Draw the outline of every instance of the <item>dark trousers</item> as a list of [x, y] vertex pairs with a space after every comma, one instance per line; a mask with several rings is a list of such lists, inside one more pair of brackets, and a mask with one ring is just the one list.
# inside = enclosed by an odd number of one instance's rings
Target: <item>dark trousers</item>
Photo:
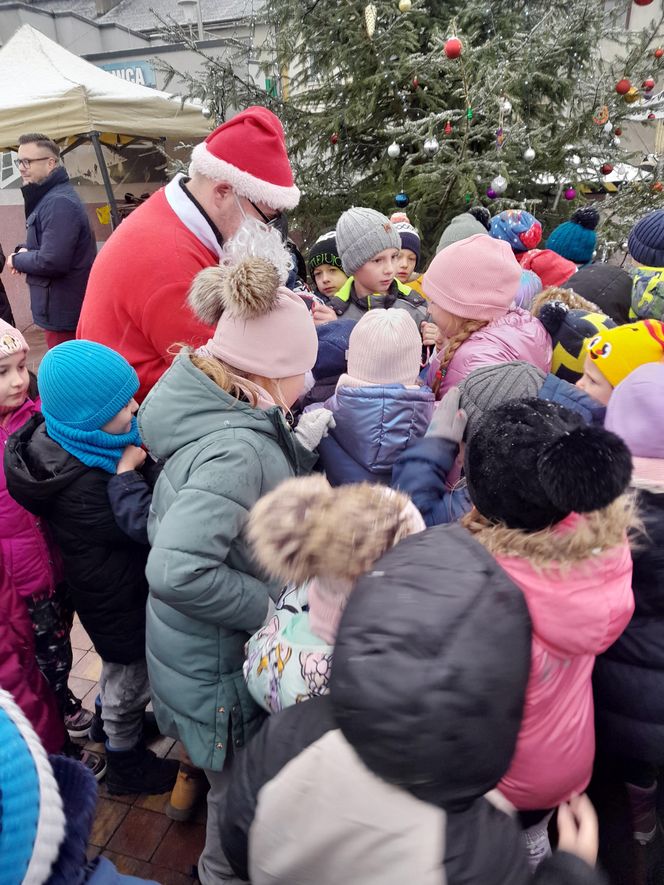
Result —
[[34, 632], [36, 658], [40, 669], [54, 693], [63, 718], [67, 712], [69, 695], [68, 690], [68, 681], [72, 665], [72, 651], [70, 637], [74, 611], [67, 584], [59, 584], [52, 598], [42, 599], [29, 599], [28, 604]]

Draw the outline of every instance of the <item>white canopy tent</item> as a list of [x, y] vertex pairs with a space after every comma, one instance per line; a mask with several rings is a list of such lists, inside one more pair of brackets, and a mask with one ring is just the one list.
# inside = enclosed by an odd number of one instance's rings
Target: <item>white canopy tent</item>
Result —
[[110, 134], [156, 140], [167, 137], [199, 139], [208, 135], [209, 127], [200, 107], [163, 92], [120, 79], [73, 54], [27, 24], [21, 27], [0, 51], [0, 148], [15, 148], [22, 132], [43, 132], [56, 141], [70, 137], [89, 138], [94, 144], [115, 222], [117, 214], [110, 181], [101, 150], [100, 137]]

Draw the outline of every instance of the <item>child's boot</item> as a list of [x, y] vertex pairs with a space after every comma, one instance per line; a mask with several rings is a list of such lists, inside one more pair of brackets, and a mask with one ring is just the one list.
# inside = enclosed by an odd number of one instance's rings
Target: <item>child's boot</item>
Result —
[[170, 818], [177, 821], [187, 821], [192, 817], [196, 807], [206, 794], [208, 783], [203, 770], [181, 761], [176, 782], [171, 794], [170, 799], [165, 811], [166, 815]]
[[133, 793], [160, 794], [171, 790], [177, 777], [179, 765], [177, 760], [159, 758], [141, 742], [136, 747], [126, 750], [113, 750], [106, 743], [107, 770], [106, 775], [106, 785], [110, 795], [119, 795]]
[[83, 708], [80, 700], [68, 689], [67, 696], [66, 707], [64, 713], [64, 720], [65, 726], [70, 737], [75, 738], [86, 738], [93, 722], [94, 717], [91, 712]]
[[657, 815], [656, 810], [657, 784], [655, 781], [650, 787], [641, 787], [630, 783], [626, 783], [627, 794], [634, 839], [642, 845], [648, 844], [654, 839], [657, 831]]

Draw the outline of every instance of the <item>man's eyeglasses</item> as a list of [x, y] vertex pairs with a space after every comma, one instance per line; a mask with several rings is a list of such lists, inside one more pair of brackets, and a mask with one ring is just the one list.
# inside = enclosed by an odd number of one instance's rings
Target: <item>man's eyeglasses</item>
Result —
[[262, 221], [269, 227], [274, 226], [278, 223], [283, 213], [279, 213], [272, 217], [267, 216], [252, 200], [248, 199], [248, 201], [250, 204], [260, 216]]
[[52, 159], [51, 155], [40, 158], [29, 159], [25, 159], [19, 158], [14, 160], [14, 164], [18, 170], [23, 167], [29, 169], [33, 163], [42, 161]]

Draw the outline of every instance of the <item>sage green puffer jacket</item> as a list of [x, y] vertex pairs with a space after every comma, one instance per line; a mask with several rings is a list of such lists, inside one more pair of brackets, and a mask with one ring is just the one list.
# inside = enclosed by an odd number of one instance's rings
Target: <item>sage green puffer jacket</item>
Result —
[[236, 748], [242, 746], [262, 722], [262, 714], [249, 695], [242, 673], [245, 641], [265, 621], [270, 593], [279, 589], [265, 579], [253, 561], [242, 531], [249, 510], [257, 500], [288, 477], [309, 473], [316, 457], [300, 445], [276, 407], [265, 411], [233, 399], [181, 354], [148, 395], [139, 412], [138, 421], [142, 439], [153, 456], [167, 461], [154, 490], [148, 529], [151, 548], [146, 571], [150, 589], [147, 611], [147, 658], [153, 703], [161, 732], [181, 739], [195, 765], [218, 771], [223, 768], [229, 738]]

